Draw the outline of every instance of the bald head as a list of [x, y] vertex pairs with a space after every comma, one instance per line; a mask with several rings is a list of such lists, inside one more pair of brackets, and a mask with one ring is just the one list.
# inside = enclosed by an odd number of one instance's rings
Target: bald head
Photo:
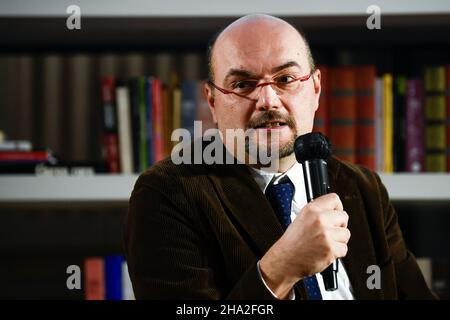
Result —
[[[216, 50], [220, 50], [225, 46], [239, 46], [240, 43], [247, 43], [250, 41], [264, 45], [271, 46], [271, 40], [269, 34], [276, 37], [289, 36], [300, 44], [304, 48], [310, 68], [314, 70], [315, 66], [309, 45], [303, 33], [284, 20], [273, 16], [261, 14], [252, 14], [239, 18], [230, 24], [213, 39], [208, 47], [208, 57], [209, 79], [214, 82], [216, 54]], [[261, 45], [260, 48], [255, 47], [255, 50], [261, 49]]]

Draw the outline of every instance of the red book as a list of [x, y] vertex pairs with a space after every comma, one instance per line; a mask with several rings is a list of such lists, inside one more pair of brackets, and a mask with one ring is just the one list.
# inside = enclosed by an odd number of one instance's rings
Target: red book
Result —
[[333, 152], [338, 158], [351, 163], [355, 163], [356, 137], [356, 128], [355, 124], [356, 118], [355, 73], [353, 67], [337, 67], [332, 69], [331, 80], [331, 96], [329, 113], [330, 119], [330, 139], [333, 146]]
[[104, 132], [103, 141], [103, 156], [108, 165], [109, 172], [116, 173], [120, 172], [118, 137], [117, 114], [115, 96], [115, 81], [112, 76], [102, 77], [101, 88], [101, 93], [103, 112], [103, 128]]
[[373, 65], [364, 66], [356, 67], [356, 117], [356, 162], [372, 170], [375, 170], [375, 102], [374, 95], [376, 72], [376, 67]]
[[159, 161], [163, 159], [163, 147], [164, 149], [163, 140], [163, 125], [162, 102], [162, 87], [161, 80], [153, 77], [152, 82], [152, 92], [153, 106], [152, 110], [153, 130], [153, 146], [154, 154], [153, 152], [155, 162]]
[[94, 257], [85, 259], [84, 266], [84, 276], [85, 300], [105, 300], [105, 277], [104, 262], [103, 258], [99, 257]]
[[5, 162], [44, 162], [48, 160], [51, 154], [47, 151], [0, 151], [0, 161]]
[[321, 92], [319, 102], [319, 106], [316, 112], [315, 111], [314, 126], [313, 131], [320, 132], [328, 137], [328, 112], [330, 100], [330, 70], [328, 66], [321, 65], [317, 67], [321, 73]]

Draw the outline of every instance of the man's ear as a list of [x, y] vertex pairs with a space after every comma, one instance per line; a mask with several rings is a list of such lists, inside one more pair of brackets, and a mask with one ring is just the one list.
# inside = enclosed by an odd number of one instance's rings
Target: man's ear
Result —
[[321, 91], [321, 73], [319, 69], [316, 69], [312, 76], [313, 78], [314, 91], [315, 99], [315, 110], [316, 112], [319, 106], [319, 102]]
[[207, 100], [209, 108], [211, 112], [214, 123], [217, 124], [217, 119], [215, 107], [215, 101], [213, 89], [211, 87], [208, 83], [205, 82], [204, 86], [204, 90]]

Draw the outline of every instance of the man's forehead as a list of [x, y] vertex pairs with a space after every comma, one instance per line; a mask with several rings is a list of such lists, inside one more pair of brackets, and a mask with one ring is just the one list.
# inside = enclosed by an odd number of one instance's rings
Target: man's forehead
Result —
[[309, 65], [307, 57], [307, 50], [300, 37], [293, 39], [280, 35], [278, 38], [265, 42], [235, 38], [226, 39], [217, 45], [213, 61], [215, 68], [227, 72], [225, 69], [243, 69], [257, 73], [260, 72], [277, 72], [279, 67], [289, 68], [290, 67], [302, 70], [307, 70]]

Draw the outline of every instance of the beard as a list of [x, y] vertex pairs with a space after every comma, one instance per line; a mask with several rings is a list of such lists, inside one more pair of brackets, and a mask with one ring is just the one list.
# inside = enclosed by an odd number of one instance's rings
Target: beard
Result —
[[[257, 131], [256, 128], [261, 126], [268, 122], [273, 121], [277, 121], [284, 122], [286, 126], [290, 127], [292, 134], [288, 141], [282, 144], [280, 144], [277, 140], [275, 145], [278, 146], [278, 158], [281, 159], [285, 157], [290, 156], [294, 151], [294, 143], [297, 137], [297, 128], [295, 118], [291, 117], [293, 116], [283, 114], [277, 111], [270, 110], [261, 114], [261, 116], [250, 119], [247, 125], [247, 129], [255, 129], [255, 136]], [[245, 150], [247, 154], [250, 154], [251, 150], [258, 150], [258, 148], [264, 148], [266, 152], [269, 157], [273, 154], [271, 149], [272, 145], [271, 141], [272, 137], [272, 133], [268, 133], [265, 142], [260, 142], [261, 137], [255, 137], [254, 139], [248, 138], [245, 142]]]

